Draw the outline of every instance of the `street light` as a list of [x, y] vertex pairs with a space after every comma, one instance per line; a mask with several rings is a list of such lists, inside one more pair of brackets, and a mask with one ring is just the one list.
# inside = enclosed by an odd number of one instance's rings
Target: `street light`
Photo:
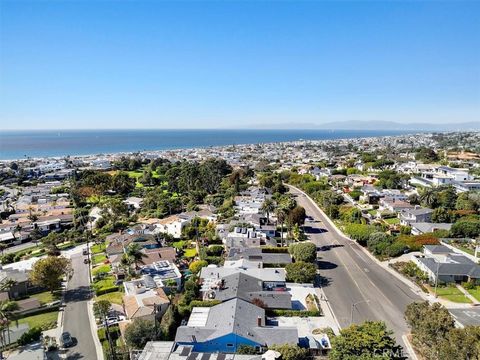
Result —
[[351, 319], [350, 324], [354, 323], [353, 322], [353, 317], [354, 307], [355, 309], [357, 305], [363, 303], [368, 303], [371, 301], [369, 300], [362, 300], [364, 301], [355, 302], [357, 303], [352, 303], [351, 310]]

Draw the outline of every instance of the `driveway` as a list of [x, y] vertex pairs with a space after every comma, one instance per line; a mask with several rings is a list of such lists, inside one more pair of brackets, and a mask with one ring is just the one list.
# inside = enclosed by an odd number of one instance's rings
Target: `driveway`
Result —
[[91, 297], [88, 274], [88, 266], [82, 262], [84, 258], [81, 253], [71, 255], [72, 265], [74, 272], [72, 277], [68, 283], [65, 295], [65, 301], [66, 305], [64, 313], [63, 328], [63, 332], [68, 331], [77, 341], [76, 345], [68, 349], [65, 357], [72, 360], [76, 359], [93, 360], [97, 359], [96, 347], [92, 335], [90, 321], [87, 309], [87, 302]]

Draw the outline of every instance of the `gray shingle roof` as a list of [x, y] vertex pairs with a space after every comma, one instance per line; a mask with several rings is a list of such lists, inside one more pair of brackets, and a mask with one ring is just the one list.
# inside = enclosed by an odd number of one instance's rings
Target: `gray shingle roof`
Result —
[[[180, 326], [177, 330], [175, 341], [179, 343], [206, 342], [233, 333], [239, 336], [259, 344], [268, 346], [276, 344], [297, 344], [298, 340], [298, 332], [296, 328], [285, 327], [265, 326], [265, 311], [261, 308], [254, 305], [246, 301], [236, 298], [210, 308], [205, 326]], [[262, 323], [258, 327], [258, 321]]]
[[264, 291], [262, 280], [243, 273], [236, 273], [223, 278], [224, 284], [220, 289], [216, 289], [213, 293], [215, 300], [226, 301], [237, 297], [244, 300], [251, 302], [255, 299], [259, 299], [265, 304], [267, 308], [278, 309], [291, 309], [291, 294], [287, 292], [277, 291]]

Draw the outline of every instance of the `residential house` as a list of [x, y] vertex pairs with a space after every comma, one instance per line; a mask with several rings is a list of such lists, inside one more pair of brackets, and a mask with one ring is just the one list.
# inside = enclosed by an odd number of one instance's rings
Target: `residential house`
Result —
[[433, 210], [428, 208], [424, 208], [417, 205], [413, 208], [408, 208], [401, 211], [398, 215], [401, 225], [407, 226], [413, 223], [427, 223], [431, 221], [432, 217]]
[[128, 319], [132, 320], [138, 318], [153, 320], [156, 314], [159, 319], [167, 311], [170, 302], [164, 291], [155, 281], [151, 276], [146, 275], [139, 279], [123, 283], [125, 291], [125, 295], [123, 298], [125, 313]]
[[238, 246], [234, 247], [228, 247], [227, 260], [237, 260], [244, 259], [252, 261], [257, 261], [263, 264], [275, 265], [276, 264], [288, 264], [292, 262], [290, 254], [286, 253], [273, 252], [269, 252], [259, 247], [253, 247]]
[[480, 284], [480, 266], [476, 263], [464, 256], [455, 252], [446, 246], [442, 245], [424, 245], [424, 257], [416, 256], [412, 259], [422, 271], [424, 271], [432, 282], [454, 283], [469, 282]]
[[10, 280], [15, 281], [14, 285], [10, 287], [7, 291], [10, 299], [17, 299], [26, 296], [32, 286], [30, 282], [28, 272], [23, 270], [13, 269], [2, 269], [0, 272], [0, 284], [3, 284]]
[[236, 298], [208, 308], [197, 307], [193, 308], [187, 325], [178, 327], [175, 339], [175, 344], [191, 346], [195, 352], [218, 352], [235, 353], [242, 344], [260, 349], [270, 346], [287, 344], [295, 346], [298, 342], [298, 332], [296, 328], [275, 326], [266, 323], [265, 310], [242, 299]]
[[387, 211], [393, 213], [398, 213], [405, 210], [414, 208], [414, 206], [407, 202], [393, 199], [389, 200], [384, 198], [380, 200], [379, 205], [379, 210], [382, 211]]
[[140, 273], [152, 277], [159, 287], [166, 287], [168, 282], [174, 282], [179, 290], [182, 282], [182, 275], [176, 265], [169, 261], [163, 260], [161, 261], [155, 262], [147, 265], [141, 266]]
[[265, 287], [269, 289], [284, 288], [286, 287], [286, 272], [284, 268], [272, 268], [250, 267], [246, 268], [240, 267], [218, 267], [214, 265], [209, 265], [209, 266], [202, 268], [199, 275], [202, 285], [202, 289], [209, 289], [211, 283], [215, 283], [222, 278], [229, 275], [237, 273], [244, 273], [253, 277], [256, 278], [262, 279]]
[[444, 230], [449, 231], [451, 228], [453, 224], [449, 223], [436, 223], [424, 222], [420, 222], [418, 223], [410, 223], [409, 225], [411, 228], [411, 234], [414, 235], [418, 235], [426, 233], [430, 233], [439, 230]]
[[207, 291], [202, 286], [202, 295], [205, 300], [219, 300], [223, 302], [236, 298], [239, 298], [252, 303], [259, 301], [264, 304], [264, 308], [275, 309], [292, 309], [291, 295], [286, 288], [278, 287], [274, 289], [265, 287], [263, 280], [254, 277], [243, 273], [236, 273], [224, 277], [215, 283], [210, 283], [210, 287]]
[[166, 341], [149, 341], [146, 345], [137, 359], [138, 360], [280, 360], [280, 353], [269, 350], [262, 355], [249, 355], [218, 352], [212, 353], [198, 352], [194, 351], [193, 346], [180, 345], [176, 346], [174, 342]]
[[163, 219], [160, 219], [156, 225], [160, 230], [160, 231], [168, 234], [176, 238], [180, 238], [182, 235], [182, 229], [190, 223], [190, 217], [182, 217], [179, 215], [173, 215]]

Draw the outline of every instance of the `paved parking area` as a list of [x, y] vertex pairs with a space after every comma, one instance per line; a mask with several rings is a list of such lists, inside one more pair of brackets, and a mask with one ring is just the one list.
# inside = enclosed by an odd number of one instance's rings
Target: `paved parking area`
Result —
[[449, 309], [450, 313], [453, 315], [456, 320], [464, 326], [471, 325], [476, 326], [480, 326], [480, 307], [473, 307], [469, 308]]

